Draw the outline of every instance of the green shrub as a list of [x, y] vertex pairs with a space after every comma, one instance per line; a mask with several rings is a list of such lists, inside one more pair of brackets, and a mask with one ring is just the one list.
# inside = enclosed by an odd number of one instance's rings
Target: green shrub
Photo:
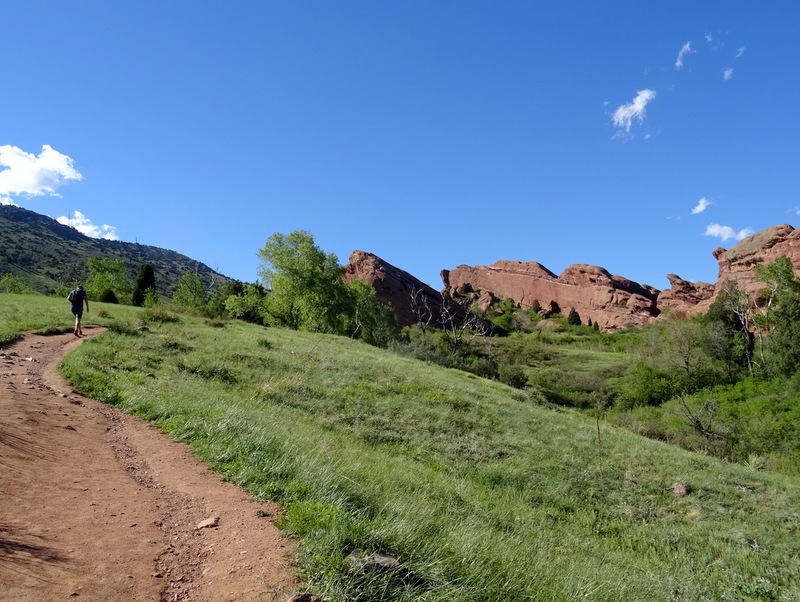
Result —
[[174, 313], [170, 311], [163, 305], [156, 305], [146, 307], [142, 310], [139, 313], [140, 318], [146, 322], [150, 322], [162, 324], [165, 323], [174, 323], [179, 322], [179, 317]]
[[98, 296], [97, 301], [100, 302], [114, 304], [118, 304], [119, 302], [115, 292], [111, 289], [104, 289]]
[[16, 275], [9, 272], [0, 277], [0, 293], [23, 294], [35, 294], [35, 291], [30, 287], [22, 283]]
[[113, 320], [107, 324], [107, 328], [112, 332], [119, 334], [131, 336], [135, 336], [141, 334], [134, 327], [130, 322], [122, 320]]
[[525, 371], [521, 365], [513, 363], [503, 363], [498, 368], [498, 379], [504, 383], [515, 388], [524, 388], [527, 384], [527, 377]]

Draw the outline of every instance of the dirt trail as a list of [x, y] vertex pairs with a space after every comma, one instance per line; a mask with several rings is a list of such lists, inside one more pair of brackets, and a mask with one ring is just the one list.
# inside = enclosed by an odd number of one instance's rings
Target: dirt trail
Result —
[[[274, 523], [279, 507], [254, 501], [245, 491], [225, 482], [193, 458], [187, 446], [175, 443], [142, 420], [76, 394], [57, 372], [58, 362], [83, 341], [71, 334], [44, 337], [32, 335], [0, 350], [0, 600], [23, 602], [60, 600], [109, 601], [245, 601], [284, 602], [292, 592], [292, 543], [282, 538]], [[218, 517], [218, 526], [197, 528], [201, 522]]]

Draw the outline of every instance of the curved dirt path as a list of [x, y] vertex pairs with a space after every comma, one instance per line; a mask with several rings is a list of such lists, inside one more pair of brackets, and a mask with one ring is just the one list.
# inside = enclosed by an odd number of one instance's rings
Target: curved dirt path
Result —
[[[194, 459], [186, 445], [173, 442], [144, 421], [77, 394], [56, 371], [60, 360], [82, 342], [71, 335], [45, 336], [28, 335], [11, 346], [0, 347], [0, 599], [21, 602], [60, 600], [109, 601], [245, 601], [284, 602], [292, 593], [292, 543], [282, 538], [274, 523], [280, 507], [256, 502], [246, 492], [228, 483]], [[218, 518], [218, 526], [197, 528], [204, 520]]]

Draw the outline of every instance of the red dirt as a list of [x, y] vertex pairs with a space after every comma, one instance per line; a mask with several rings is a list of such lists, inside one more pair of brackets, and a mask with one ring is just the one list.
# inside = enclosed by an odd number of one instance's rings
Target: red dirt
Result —
[[[174, 442], [144, 421], [77, 394], [56, 371], [59, 361], [83, 341], [71, 335], [29, 336], [0, 350], [0, 599], [25, 602], [74, 599], [89, 601], [244, 601], [283, 602], [292, 594], [292, 543], [283, 538], [273, 523], [281, 509], [276, 505], [259, 503], [238, 487], [221, 481], [219, 476], [194, 459], [186, 445]], [[218, 516], [218, 527], [197, 528], [199, 522]]]

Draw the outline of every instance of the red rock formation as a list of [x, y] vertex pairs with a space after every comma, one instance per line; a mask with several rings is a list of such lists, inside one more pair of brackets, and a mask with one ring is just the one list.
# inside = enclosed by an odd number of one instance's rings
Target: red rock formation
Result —
[[702, 282], [693, 283], [682, 279], [675, 274], [668, 274], [667, 277], [672, 287], [660, 292], [657, 300], [657, 304], [660, 310], [664, 311], [669, 308], [676, 312], [686, 315], [691, 315], [707, 309], [715, 292], [715, 285]]
[[672, 287], [661, 292], [658, 298], [658, 305], [662, 310], [668, 307], [688, 315], [705, 312], [715, 299], [717, 292], [726, 280], [735, 280], [739, 288], [756, 298], [765, 285], [757, 281], [753, 266], [760, 264], [769, 264], [782, 255], [787, 256], [794, 266], [796, 275], [800, 275], [800, 229], [794, 229], [791, 225], [783, 224], [766, 229], [742, 240], [729, 250], [718, 248], [712, 253], [720, 265], [716, 286], [703, 283], [690, 284], [673, 275], [668, 276]]
[[446, 291], [453, 297], [465, 285], [469, 284], [478, 295], [488, 291], [498, 298], [509, 298], [522, 308], [530, 308], [536, 300], [543, 308], [553, 303], [555, 311], [567, 312], [574, 307], [584, 323], [597, 324], [601, 330], [608, 331], [631, 326], [642, 326], [652, 321], [659, 314], [656, 305], [657, 290], [611, 274], [600, 267], [582, 264], [571, 265], [558, 277], [537, 262], [500, 261], [490, 266], [470, 266], [462, 265], [451, 271], [443, 270], [442, 276]]
[[445, 295], [441, 294], [408, 273], [390, 264], [373, 254], [356, 250], [351, 255], [348, 263], [344, 268], [344, 280], [359, 279], [375, 288], [378, 299], [391, 306], [401, 323], [405, 325], [423, 324], [441, 328], [445, 326], [449, 328], [459, 327], [465, 321], [470, 321], [474, 327], [488, 333], [495, 330], [494, 325], [489, 321], [475, 314]]
[[611, 274], [601, 267], [582, 264], [570, 265], [559, 277], [537, 262], [500, 261], [490, 266], [459, 266], [452, 271], [443, 270], [441, 274], [445, 287], [443, 295], [402, 270], [369, 253], [354, 251], [345, 270], [345, 279], [357, 278], [373, 286], [380, 300], [391, 304], [402, 322], [409, 325], [422, 322], [438, 326], [449, 316], [458, 315], [460, 320], [471, 314], [451, 299], [463, 298], [462, 287], [472, 291], [466, 296], [469, 303], [485, 309], [500, 299], [509, 298], [522, 308], [530, 308], [537, 300], [545, 317], [561, 311], [565, 315], [574, 307], [584, 323], [597, 324], [603, 332], [631, 326], [640, 327], [653, 321], [663, 310], [670, 308], [687, 316], [707, 311], [722, 283], [728, 279], [736, 280], [740, 288], [755, 296], [764, 286], [756, 280], [753, 265], [772, 263], [778, 256], [787, 255], [800, 275], [800, 231], [784, 224], [757, 233], [743, 240], [729, 250], [718, 248], [713, 253], [719, 264], [719, 276], [716, 284], [688, 282], [673, 274], [667, 275], [672, 287], [663, 291]]

